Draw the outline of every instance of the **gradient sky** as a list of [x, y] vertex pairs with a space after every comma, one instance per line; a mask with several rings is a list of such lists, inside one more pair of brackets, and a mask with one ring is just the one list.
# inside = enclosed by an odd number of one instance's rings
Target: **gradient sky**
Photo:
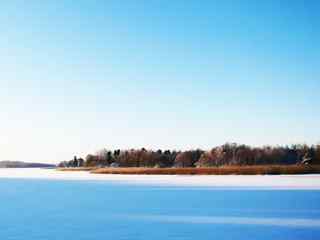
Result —
[[206, 149], [227, 142], [238, 142], [252, 145], [305, 143], [310, 144], [319, 143], [320, 97], [320, 1], [259, 0], [223, 1], [204, 0], [200, 1], [165, 0], [89, 1], [41, 1], [11, 1], [1, 1], [0, 8], [0, 160], [17, 160], [51, 162], [70, 159], [76, 154], [82, 156], [103, 148], [157, 148], [184, 149], [199, 147]]

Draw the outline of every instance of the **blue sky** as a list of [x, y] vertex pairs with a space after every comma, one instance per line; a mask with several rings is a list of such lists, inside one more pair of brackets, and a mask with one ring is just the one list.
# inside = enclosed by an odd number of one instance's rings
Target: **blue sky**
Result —
[[13, 1], [1, 2], [0, 27], [1, 32], [0, 45], [0, 160], [18, 160], [55, 162], [71, 158], [75, 154], [83, 156], [102, 148], [158, 148], [185, 149], [199, 147], [206, 149], [227, 142], [238, 142], [252, 145], [305, 143], [312, 144], [319, 143], [320, 98], [319, 94], [320, 86], [320, 4], [316, 1], [291, 1], [281, 0], [255, 1], [251, 0], [233, 1], [169, 1], [165, 0], [133, 1]]

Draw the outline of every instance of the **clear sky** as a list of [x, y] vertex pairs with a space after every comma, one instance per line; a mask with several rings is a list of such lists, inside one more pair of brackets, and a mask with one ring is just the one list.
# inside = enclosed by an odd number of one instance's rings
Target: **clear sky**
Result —
[[0, 160], [18, 160], [52, 162], [71, 159], [75, 154], [82, 156], [103, 148], [157, 148], [184, 149], [199, 147], [206, 149], [229, 141], [253, 145], [305, 143], [314, 144], [320, 142], [320, 6], [319, 1], [259, 0], [223, 1], [206, 0], [200, 1], [167, 0], [87, 1], [44, 1], [40, 0], [20, 1], [11, 0], [0, 2]]

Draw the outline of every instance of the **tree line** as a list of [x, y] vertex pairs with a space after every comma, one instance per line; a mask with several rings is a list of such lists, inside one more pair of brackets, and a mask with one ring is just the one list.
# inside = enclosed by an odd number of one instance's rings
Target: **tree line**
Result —
[[301, 164], [320, 164], [320, 145], [314, 145], [310, 146], [303, 144], [299, 144], [288, 146], [275, 146], [253, 147], [243, 144], [227, 143], [223, 145], [215, 147], [208, 151], [199, 149], [183, 151], [169, 150], [148, 150], [144, 148], [127, 150], [112, 150], [104, 149], [94, 154], [88, 154], [84, 159], [75, 157], [71, 160], [62, 162], [57, 166], [62, 167], [157, 167], [161, 168], [170, 167], [215, 167], [229, 165], [278, 165]]

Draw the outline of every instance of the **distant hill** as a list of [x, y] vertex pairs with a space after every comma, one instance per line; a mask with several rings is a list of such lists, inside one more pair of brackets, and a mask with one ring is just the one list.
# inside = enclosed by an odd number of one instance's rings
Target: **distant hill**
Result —
[[35, 163], [31, 163], [19, 161], [0, 161], [0, 168], [48, 168], [55, 167], [57, 166], [53, 164]]

